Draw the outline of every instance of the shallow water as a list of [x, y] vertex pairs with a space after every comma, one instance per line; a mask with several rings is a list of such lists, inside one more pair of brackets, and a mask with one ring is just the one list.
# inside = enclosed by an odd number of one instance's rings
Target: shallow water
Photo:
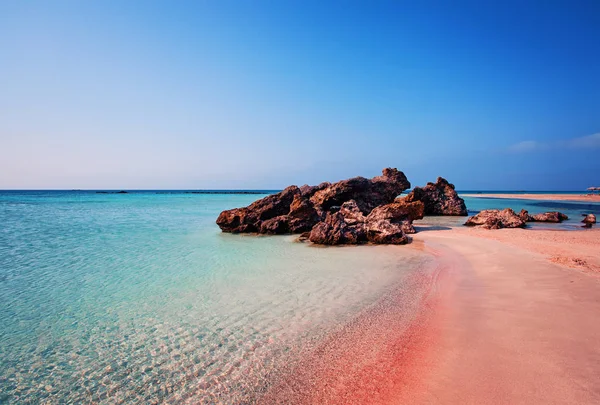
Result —
[[[499, 209], [510, 208], [518, 213], [521, 209], [525, 209], [531, 214], [553, 211], [559, 211], [567, 215], [569, 219], [558, 224], [552, 223], [539, 223], [531, 222], [527, 224], [527, 228], [542, 229], [581, 230], [581, 222], [583, 214], [593, 213], [600, 216], [600, 203], [561, 201], [551, 201], [519, 199], [492, 198], [488, 197], [483, 198], [479, 197], [463, 197], [467, 207], [469, 215], [474, 215], [480, 211], [486, 209]], [[465, 217], [427, 217], [422, 220], [415, 222], [416, 227], [423, 225], [435, 226], [441, 229], [448, 227], [462, 226], [465, 221]], [[566, 193], [544, 192], [550, 194], [570, 194]], [[469, 192], [470, 195], [475, 192]]]
[[[424, 270], [433, 259], [413, 246], [376, 246], [321, 248], [295, 242], [293, 236], [265, 237], [222, 234], [214, 222], [221, 210], [249, 204], [262, 194], [193, 194], [181, 192], [137, 192], [126, 194], [97, 194], [93, 192], [0, 192], [0, 403], [242, 403], [257, 402], [283, 375], [289, 381], [292, 364], [302, 364], [301, 358], [329, 336], [356, 321], [366, 309], [381, 307], [382, 297], [410, 290], [400, 302], [406, 302], [407, 320], [419, 297], [409, 286], [412, 276]], [[524, 208], [532, 212], [558, 209], [550, 205], [533, 201], [466, 198], [470, 213], [486, 208]], [[559, 208], [574, 219], [553, 227], [575, 229], [580, 214], [591, 207], [564, 204]], [[460, 226], [465, 218], [426, 218], [439, 226]], [[336, 348], [333, 354], [344, 353], [343, 348]]]
[[402, 287], [403, 282], [430, 259], [424, 253], [403, 247], [371, 247], [319, 248], [294, 242], [294, 237], [260, 237], [222, 234], [213, 222], [222, 209], [246, 205], [261, 195], [216, 195], [136, 193], [119, 195], [78, 192], [1, 192], [0, 197], [0, 320], [0, 402], [17, 403], [112, 403], [205, 402], [239, 403], [252, 401], [271, 385], [294, 357], [347, 322], [390, 291]]

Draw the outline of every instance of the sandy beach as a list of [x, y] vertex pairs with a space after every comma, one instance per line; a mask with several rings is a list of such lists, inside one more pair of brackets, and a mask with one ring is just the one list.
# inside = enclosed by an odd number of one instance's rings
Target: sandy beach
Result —
[[497, 231], [458, 228], [450, 230], [423, 230], [414, 236], [414, 247], [431, 249], [441, 254], [448, 266], [447, 282], [440, 287], [436, 321], [427, 328], [436, 332], [426, 359], [421, 359], [420, 367], [413, 368], [418, 382], [398, 397], [397, 403], [459, 404], [591, 404], [600, 403], [600, 325], [597, 321], [600, 305], [600, 231], [596, 229], [583, 231], [541, 231], [508, 229]]
[[600, 202], [600, 195], [596, 194], [583, 194], [579, 195], [557, 194], [492, 194], [478, 193], [476, 194], [461, 194], [463, 197], [484, 198], [517, 199], [538, 200], [572, 201], [585, 202]]
[[440, 229], [420, 227], [411, 245], [402, 248], [424, 250], [436, 258], [434, 268], [423, 269], [422, 275], [367, 310], [353, 322], [321, 343], [278, 384], [260, 399], [260, 403], [321, 404], [595, 404], [600, 402], [600, 324], [596, 321], [600, 308], [600, 259], [598, 254], [600, 230], [560, 231], [509, 229], [495, 231], [467, 228]]

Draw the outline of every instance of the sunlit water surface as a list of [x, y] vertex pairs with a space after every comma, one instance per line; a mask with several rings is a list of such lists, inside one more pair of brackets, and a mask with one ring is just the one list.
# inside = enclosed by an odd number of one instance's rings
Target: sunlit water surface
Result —
[[[222, 234], [214, 222], [220, 210], [247, 205], [263, 195], [161, 193], [97, 194], [93, 192], [0, 192], [0, 403], [254, 403], [295, 357], [394, 289], [401, 288], [408, 278], [432, 260], [417, 249], [402, 246], [321, 248], [295, 242], [294, 236], [264, 237]], [[533, 212], [558, 209], [573, 217], [562, 228], [575, 229], [580, 214], [591, 209], [587, 206], [564, 204], [560, 207], [521, 200], [466, 199], [471, 213], [486, 208], [525, 208]], [[429, 218], [424, 221], [442, 228], [461, 225], [465, 218]]]
[[295, 242], [293, 236], [263, 237], [222, 234], [213, 221], [221, 210], [247, 204], [263, 195], [153, 193], [101, 194], [90, 192], [0, 192], [0, 403], [243, 403], [257, 398], [297, 352], [317, 341], [395, 288], [400, 288], [405, 279], [430, 259], [420, 251], [403, 247], [373, 247], [319, 248]]

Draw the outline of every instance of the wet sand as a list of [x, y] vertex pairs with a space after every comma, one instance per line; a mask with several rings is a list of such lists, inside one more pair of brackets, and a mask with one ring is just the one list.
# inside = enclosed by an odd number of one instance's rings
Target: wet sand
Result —
[[[396, 403], [451, 404], [600, 404], [600, 323], [597, 319], [600, 309], [600, 280], [598, 269], [600, 250], [600, 231], [596, 229], [575, 232], [518, 230], [493, 231], [459, 228], [450, 230], [426, 230], [414, 235], [414, 244], [441, 251], [446, 259], [453, 263], [449, 270], [454, 283], [446, 284], [440, 294], [443, 304], [438, 307], [437, 337], [431, 346], [427, 362], [423, 361], [419, 377], [420, 383], [398, 397]], [[570, 258], [583, 258], [585, 265], [574, 264]], [[569, 260], [554, 260], [557, 255]]]
[[568, 231], [518, 229], [490, 230], [467, 228], [442, 229], [422, 226], [410, 245], [396, 248], [422, 250], [434, 256], [435, 260], [374, 305], [366, 309], [351, 322], [314, 345], [282, 375], [256, 402], [264, 404], [600, 404], [600, 286], [600, 229]]
[[570, 195], [566, 194], [460, 194], [464, 197], [481, 198], [515, 199], [538, 200], [563, 201], [595, 202], [600, 202], [600, 195], [596, 194], [592, 195], [593, 194]]
[[438, 314], [439, 291], [448, 268], [440, 265], [443, 261], [436, 261], [416, 272], [373, 305], [366, 308], [353, 320], [329, 335], [326, 339], [313, 342], [298, 359], [291, 359], [288, 369], [276, 376], [275, 382], [266, 393], [255, 401], [261, 404], [392, 404], [400, 394], [413, 390], [421, 384], [419, 371], [430, 358], [431, 343], [435, 340], [432, 327]]

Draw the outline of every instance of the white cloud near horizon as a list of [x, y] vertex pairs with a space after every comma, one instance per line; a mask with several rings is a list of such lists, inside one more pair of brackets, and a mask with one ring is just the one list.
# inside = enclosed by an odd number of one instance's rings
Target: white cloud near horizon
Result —
[[570, 139], [550, 142], [543, 142], [530, 140], [522, 141], [512, 145], [508, 148], [510, 152], [521, 153], [561, 148], [578, 149], [593, 149], [600, 148], [600, 132], [591, 135], [583, 136]]

